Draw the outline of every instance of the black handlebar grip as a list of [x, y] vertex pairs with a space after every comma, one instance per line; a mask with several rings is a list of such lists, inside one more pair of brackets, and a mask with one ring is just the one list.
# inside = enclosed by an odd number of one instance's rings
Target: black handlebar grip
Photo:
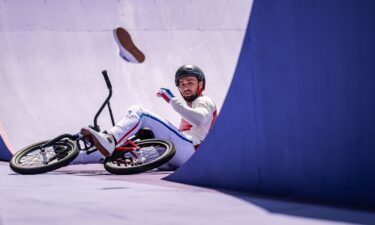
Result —
[[111, 83], [107, 74], [107, 71], [106, 70], [102, 71], [102, 73], [103, 75], [108, 88], [108, 89], [112, 89], [112, 87]]

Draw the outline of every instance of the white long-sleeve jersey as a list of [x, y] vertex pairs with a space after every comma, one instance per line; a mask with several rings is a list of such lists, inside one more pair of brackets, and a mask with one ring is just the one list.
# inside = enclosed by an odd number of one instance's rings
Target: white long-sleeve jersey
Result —
[[197, 146], [204, 140], [207, 135], [217, 116], [217, 111], [216, 106], [212, 99], [206, 96], [200, 96], [191, 103], [187, 104], [181, 101], [175, 97], [171, 98], [170, 103], [172, 107], [176, 112], [180, 114], [182, 118], [179, 129], [188, 137], [192, 140], [194, 145]]

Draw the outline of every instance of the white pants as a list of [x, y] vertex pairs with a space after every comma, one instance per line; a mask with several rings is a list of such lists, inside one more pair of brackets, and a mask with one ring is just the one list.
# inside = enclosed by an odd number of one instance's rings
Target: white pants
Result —
[[195, 150], [194, 146], [191, 140], [169, 122], [157, 115], [139, 106], [133, 106], [128, 109], [127, 114], [115, 126], [108, 130], [108, 133], [112, 134], [115, 138], [118, 144], [116, 145], [118, 146], [122, 145], [129, 137], [133, 136], [136, 132], [145, 127], [149, 128], [153, 131], [155, 138], [169, 141], [173, 143], [176, 149], [176, 153], [174, 157], [165, 165], [160, 168], [171, 169], [175, 169], [183, 164], [194, 154]]
[[[194, 154], [195, 150], [194, 146], [191, 140], [169, 122], [157, 115], [144, 109], [139, 106], [133, 106], [128, 109], [127, 114], [113, 127], [107, 131], [115, 137], [118, 146], [122, 145], [128, 138], [132, 136], [142, 128], [147, 127], [153, 131], [155, 138], [169, 141], [173, 143], [177, 152], [170, 161], [159, 168], [160, 169], [175, 169], [183, 164]], [[85, 151], [81, 151], [76, 159], [69, 164], [84, 164], [99, 163], [105, 160], [103, 156], [98, 150], [88, 155], [87, 155]]]

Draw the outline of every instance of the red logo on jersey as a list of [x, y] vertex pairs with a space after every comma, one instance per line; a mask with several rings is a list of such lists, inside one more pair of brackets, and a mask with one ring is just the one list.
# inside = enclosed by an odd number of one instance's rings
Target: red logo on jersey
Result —
[[181, 119], [179, 130], [184, 131], [190, 130], [192, 127], [192, 125], [190, 123], [183, 119]]

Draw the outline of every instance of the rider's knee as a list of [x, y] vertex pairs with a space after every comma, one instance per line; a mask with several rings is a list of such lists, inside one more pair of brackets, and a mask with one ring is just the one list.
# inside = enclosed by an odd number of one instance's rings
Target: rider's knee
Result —
[[145, 110], [140, 106], [138, 105], [134, 105], [128, 108], [128, 114], [131, 115], [136, 115], [140, 117], [143, 113], [144, 115]]

